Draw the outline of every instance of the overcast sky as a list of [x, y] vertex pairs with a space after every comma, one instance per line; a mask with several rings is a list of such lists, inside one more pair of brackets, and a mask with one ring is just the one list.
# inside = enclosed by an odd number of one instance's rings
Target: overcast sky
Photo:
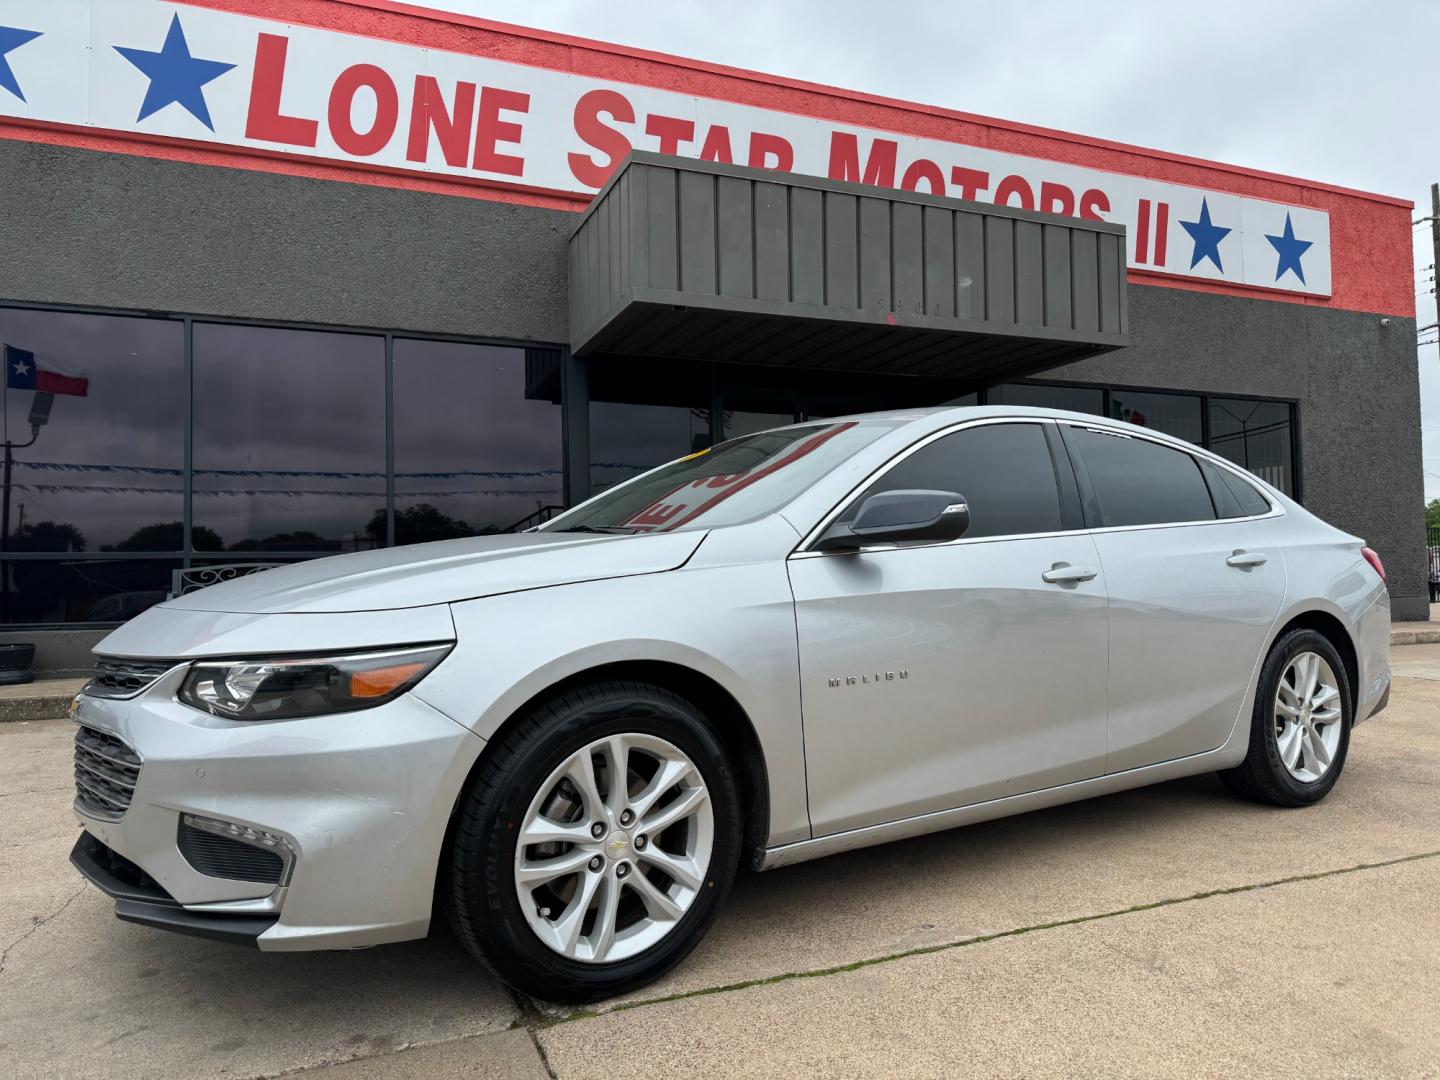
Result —
[[[1030, 0], [1022, 6], [965, 0], [790, 0], [785, 3], [633, 0], [623, 5], [590, 0], [433, 0], [431, 6], [1239, 164], [1407, 198], [1417, 203], [1416, 218], [1429, 215], [1429, 183], [1440, 179], [1440, 3], [1430, 0], [1268, 2], [1216, 0], [1203, 4]], [[1420, 349], [1427, 498], [1440, 497], [1440, 360], [1433, 344]], [[1434, 301], [1419, 269], [1433, 261], [1428, 231], [1416, 229], [1417, 324], [1436, 322]]]

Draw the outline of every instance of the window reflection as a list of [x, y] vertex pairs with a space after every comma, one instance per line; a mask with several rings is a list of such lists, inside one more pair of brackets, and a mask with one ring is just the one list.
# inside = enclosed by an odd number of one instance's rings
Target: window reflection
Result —
[[599, 401], [590, 404], [591, 470], [592, 492], [598, 492], [629, 479], [647, 470], [710, 445], [710, 410], [700, 407], [641, 405]]
[[124, 622], [166, 598], [171, 587], [173, 571], [181, 566], [179, 561], [159, 560], [54, 559], [34, 561], [11, 560], [0, 564], [6, 589], [0, 593], [0, 621], [7, 624], [110, 623]]
[[1111, 392], [1111, 414], [1113, 418], [1155, 430], [1200, 445], [1203, 440], [1203, 427], [1201, 399], [1196, 396], [1116, 389]]
[[[0, 308], [0, 342], [11, 349], [9, 361], [26, 369], [4, 383], [4, 437], [14, 445], [6, 550], [70, 553], [114, 550], [141, 551], [182, 550], [184, 398], [183, 326], [177, 321]], [[44, 423], [33, 432], [29, 419], [42, 385], [57, 387]], [[69, 379], [36, 381], [37, 390], [8, 385], [34, 377], [32, 369]]]
[[375, 336], [198, 323], [194, 328], [194, 517], [196, 547], [203, 550], [341, 552], [376, 547], [376, 526], [383, 540], [386, 502], [384, 340]]
[[1013, 405], [1029, 407], [1061, 409], [1101, 415], [1105, 412], [1104, 389], [1079, 386], [1062, 386], [1021, 383], [1011, 383], [991, 387], [987, 392], [987, 403]]
[[1245, 468], [1288, 495], [1293, 495], [1293, 473], [1292, 407], [1288, 403], [1212, 397], [1209, 403], [1210, 425], [1210, 450]]
[[545, 400], [532, 400], [527, 393], [525, 352], [521, 349], [411, 340], [394, 341], [396, 540], [397, 545], [516, 530], [535, 524], [562, 504], [562, 456], [559, 406]]

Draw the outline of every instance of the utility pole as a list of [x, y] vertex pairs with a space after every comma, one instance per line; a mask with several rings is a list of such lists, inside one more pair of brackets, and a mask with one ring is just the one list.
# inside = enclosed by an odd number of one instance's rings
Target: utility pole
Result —
[[1432, 183], [1431, 188], [1432, 212], [1430, 220], [1432, 235], [1436, 287], [1431, 290], [1436, 299], [1436, 323], [1440, 326], [1440, 183]]
[[1433, 249], [1432, 264], [1422, 269], [1420, 273], [1430, 272], [1432, 276], [1422, 280], [1421, 284], [1431, 283], [1432, 287], [1428, 290], [1435, 300], [1436, 321], [1426, 326], [1417, 327], [1417, 344], [1422, 345], [1435, 343], [1426, 336], [1432, 333], [1440, 334], [1440, 183], [1432, 183], [1430, 191], [1431, 195], [1432, 212], [1430, 216], [1418, 219], [1412, 223], [1416, 227], [1427, 224], [1431, 228]]

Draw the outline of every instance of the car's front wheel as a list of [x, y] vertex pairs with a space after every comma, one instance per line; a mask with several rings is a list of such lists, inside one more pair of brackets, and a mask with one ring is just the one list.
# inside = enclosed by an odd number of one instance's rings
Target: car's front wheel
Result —
[[451, 909], [457, 934], [468, 949], [511, 985], [541, 998], [586, 1001], [617, 994], [646, 983], [681, 961], [703, 936], [731, 884], [739, 854], [740, 822], [735, 779], [723, 746], [702, 714], [690, 703], [661, 687], [618, 680], [577, 688], [549, 700], [518, 720], [491, 750], [460, 806], [451, 852]]
[[1311, 629], [1295, 629], [1284, 635], [1273, 647], [1261, 671], [1252, 717], [1251, 738], [1246, 758], [1237, 767], [1219, 773], [1229, 788], [1238, 795], [1274, 805], [1292, 807], [1312, 804], [1325, 796], [1336, 783], [1346, 760], [1352, 722], [1351, 692], [1342, 658], [1328, 638]]

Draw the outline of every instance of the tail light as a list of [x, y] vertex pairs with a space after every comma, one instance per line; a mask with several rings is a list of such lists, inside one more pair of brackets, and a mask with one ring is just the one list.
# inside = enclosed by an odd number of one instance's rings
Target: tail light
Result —
[[1386, 573], [1383, 563], [1379, 555], [1372, 549], [1367, 546], [1361, 548], [1361, 554], [1366, 561], [1377, 573], [1381, 578], [1383, 582], [1387, 580]]

